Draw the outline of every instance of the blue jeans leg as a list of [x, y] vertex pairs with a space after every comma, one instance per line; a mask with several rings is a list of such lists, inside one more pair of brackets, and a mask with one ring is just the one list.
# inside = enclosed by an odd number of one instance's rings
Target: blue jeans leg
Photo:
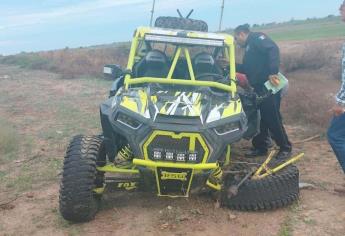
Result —
[[342, 115], [337, 117], [334, 117], [330, 124], [327, 134], [329, 142], [341, 166], [345, 174], [345, 114]]

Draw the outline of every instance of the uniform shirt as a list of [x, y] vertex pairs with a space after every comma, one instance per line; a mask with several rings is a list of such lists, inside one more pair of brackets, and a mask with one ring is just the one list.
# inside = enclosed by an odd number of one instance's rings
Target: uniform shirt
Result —
[[271, 75], [278, 74], [279, 70], [280, 60], [280, 55], [278, 46], [268, 37], [265, 34], [256, 32], [251, 32], [248, 36], [245, 47], [245, 53], [243, 59], [243, 64], [237, 64], [236, 69], [238, 72], [246, 74], [247, 77], [251, 86], [257, 91], [262, 89], [270, 74]]
[[336, 100], [339, 105], [341, 105], [345, 106], [345, 44], [343, 45], [343, 49], [342, 66], [342, 83], [341, 88], [337, 95], [336, 96]]

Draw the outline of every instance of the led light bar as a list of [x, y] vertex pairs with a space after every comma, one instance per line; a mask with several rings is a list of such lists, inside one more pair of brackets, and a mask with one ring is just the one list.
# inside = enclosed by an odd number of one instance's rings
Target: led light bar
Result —
[[160, 42], [167, 43], [187, 44], [190, 45], [200, 45], [209, 46], [222, 47], [224, 44], [223, 40], [208, 39], [200, 38], [192, 38], [182, 37], [172, 36], [160, 35], [146, 34], [145, 36], [145, 40], [148, 41]]
[[166, 151], [165, 154], [165, 159], [171, 161], [175, 160], [174, 159], [174, 152], [170, 151]]
[[177, 153], [177, 157], [176, 160], [178, 161], [182, 161], [183, 163], [186, 159], [186, 154], [184, 153]]
[[154, 149], [153, 156], [154, 159], [157, 160], [161, 160], [163, 156], [162, 155], [162, 151], [164, 150], [160, 149]]
[[197, 153], [189, 153], [189, 161], [193, 161], [193, 162], [197, 161]]

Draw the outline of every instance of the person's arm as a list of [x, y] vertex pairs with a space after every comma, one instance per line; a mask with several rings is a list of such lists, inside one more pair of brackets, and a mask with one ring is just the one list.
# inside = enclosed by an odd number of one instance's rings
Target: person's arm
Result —
[[333, 106], [332, 111], [335, 116], [338, 116], [344, 114], [345, 110], [345, 45], [344, 43], [343, 50], [343, 56], [342, 75], [342, 84], [340, 89], [336, 96], [336, 104]]
[[341, 115], [345, 113], [345, 75], [343, 71], [343, 80], [340, 91], [338, 93], [336, 96], [336, 105], [334, 105], [332, 109], [335, 116], [337, 116]]
[[268, 58], [269, 67], [269, 71], [270, 75], [274, 75], [278, 74], [279, 70], [280, 62], [280, 54], [279, 49], [275, 42], [266, 36], [267, 35], [262, 34], [253, 40], [254, 45], [258, 48], [257, 49], [263, 53], [267, 54]]
[[[345, 107], [345, 78], [343, 78], [343, 82], [342, 83], [341, 88], [336, 97], [336, 100], [337, 104], [341, 105]], [[342, 76], [345, 77], [345, 75]]]

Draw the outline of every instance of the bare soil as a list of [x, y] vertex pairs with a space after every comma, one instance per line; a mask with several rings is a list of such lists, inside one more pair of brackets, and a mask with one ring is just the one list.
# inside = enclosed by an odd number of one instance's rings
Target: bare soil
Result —
[[[214, 200], [206, 196], [196, 196], [186, 199], [157, 198], [154, 194], [142, 193], [127, 193], [107, 194], [103, 197], [101, 210], [92, 222], [80, 224], [71, 224], [62, 219], [58, 210], [58, 202], [59, 180], [65, 148], [71, 137], [79, 133], [94, 134], [99, 133], [98, 104], [106, 98], [110, 82], [87, 78], [71, 80], [62, 80], [58, 75], [41, 71], [29, 71], [14, 67], [0, 65], [0, 118], [7, 121], [18, 141], [17, 148], [11, 153], [0, 156], [0, 235], [208, 235], [321, 235], [345, 236], [345, 197], [334, 192], [334, 187], [345, 184], [345, 178], [323, 134], [316, 140], [296, 145], [293, 150], [297, 153], [304, 151], [306, 156], [298, 163], [301, 181], [314, 184], [315, 188], [301, 190], [300, 201], [288, 208], [265, 212], [240, 212], [218, 207]], [[287, 123], [287, 130], [293, 142], [318, 134], [306, 127]], [[241, 153], [245, 149], [250, 147], [250, 143], [243, 141], [235, 151]]]

